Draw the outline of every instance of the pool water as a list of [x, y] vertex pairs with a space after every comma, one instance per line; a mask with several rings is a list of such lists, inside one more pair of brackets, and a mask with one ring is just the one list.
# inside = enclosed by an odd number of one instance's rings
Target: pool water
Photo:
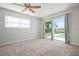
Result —
[[64, 39], [65, 37], [65, 35], [63, 34], [60, 35], [55, 37], [58, 37]]
[[[54, 40], [58, 40], [66, 42], [65, 41], [65, 37], [64, 33], [62, 33], [60, 34], [54, 35], [53, 38]], [[46, 37], [49, 38], [51, 38], [51, 36]]]
[[65, 37], [64, 32], [63, 34], [59, 34], [55, 36], [54, 37], [55, 40], [65, 41]]

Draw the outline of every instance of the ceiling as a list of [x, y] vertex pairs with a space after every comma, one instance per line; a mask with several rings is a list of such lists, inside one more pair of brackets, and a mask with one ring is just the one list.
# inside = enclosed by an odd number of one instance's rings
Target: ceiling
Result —
[[[35, 10], [37, 9], [33, 10], [36, 12], [34, 13], [32, 13], [29, 11], [28, 10], [24, 12], [22, 11], [25, 7], [20, 6], [10, 3], [0, 3], [0, 7], [1, 7], [15, 11], [25, 14], [26, 14], [36, 17], [41, 18], [49, 15], [60, 11], [64, 10], [70, 6], [72, 4], [70, 3], [34, 3], [30, 4], [35, 6], [38, 5], [42, 6], [40, 7], [42, 8]], [[16, 3], [22, 5], [24, 4], [22, 3]]]

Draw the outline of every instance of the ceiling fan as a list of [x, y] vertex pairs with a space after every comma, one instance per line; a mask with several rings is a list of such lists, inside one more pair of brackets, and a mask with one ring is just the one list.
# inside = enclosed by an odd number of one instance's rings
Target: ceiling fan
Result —
[[24, 5], [20, 5], [20, 4], [13, 3], [13, 4], [25, 7], [26, 8], [22, 11], [26, 11], [27, 9], [33, 13], [34, 13], [36, 12], [32, 9], [37, 9], [42, 7], [40, 6], [32, 6], [31, 3], [24, 3]]

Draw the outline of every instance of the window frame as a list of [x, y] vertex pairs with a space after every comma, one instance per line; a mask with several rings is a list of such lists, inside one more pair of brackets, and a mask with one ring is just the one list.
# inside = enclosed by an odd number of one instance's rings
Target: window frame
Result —
[[[6, 14], [5, 19], [5, 28], [30, 28], [31, 27], [31, 23], [29, 19], [25, 19], [19, 18], [12, 16], [7, 16]], [[19, 21], [14, 20], [16, 21], [12, 21], [8, 18], [10, 17], [11, 19], [11, 17], [18, 20]], [[19, 26], [10, 26], [10, 24], [13, 25], [15, 24]], [[24, 23], [20, 21], [24, 20], [25, 22]], [[22, 26], [23, 24], [24, 26]], [[27, 23], [27, 21], [28, 21], [28, 22]], [[8, 26], [8, 24], [9, 24], [9, 25]], [[25, 25], [26, 25], [27, 26], [25, 26]]]

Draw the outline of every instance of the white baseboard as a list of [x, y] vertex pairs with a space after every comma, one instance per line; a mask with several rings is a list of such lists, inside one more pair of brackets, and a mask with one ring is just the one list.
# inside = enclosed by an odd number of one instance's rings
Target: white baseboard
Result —
[[30, 40], [36, 40], [34, 39], [23, 39], [25, 40], [21, 40], [10, 42], [4, 43], [0, 43], [0, 46], [5, 45], [11, 44], [23, 41]]
[[71, 42], [70, 43], [70, 44], [79, 46], [79, 43]]

